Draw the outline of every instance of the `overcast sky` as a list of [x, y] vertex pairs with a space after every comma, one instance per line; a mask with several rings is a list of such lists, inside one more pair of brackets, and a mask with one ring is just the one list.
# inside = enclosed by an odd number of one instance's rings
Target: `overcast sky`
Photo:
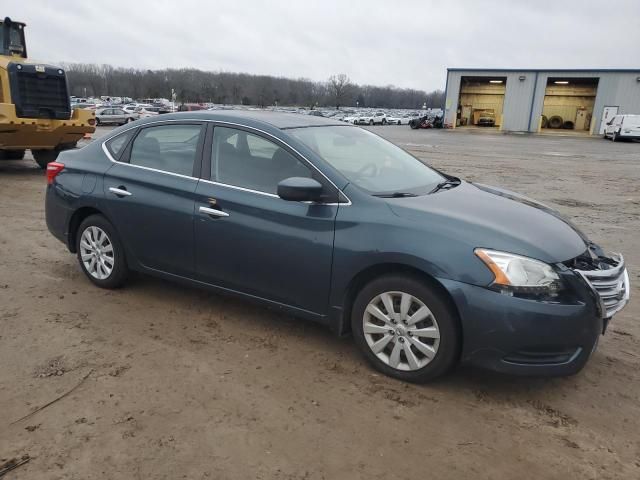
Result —
[[640, 43], [640, 0], [634, 0], [530, 0], [481, 1], [375, 0], [235, 0], [230, 1], [160, 0], [51, 1], [39, 0], [2, 0], [2, 15], [26, 22], [28, 51], [31, 58], [49, 62], [85, 62], [144, 68], [185, 67], [325, 80], [330, 74], [345, 73], [356, 83], [408, 87], [430, 90], [444, 87], [447, 67], [542, 67], [547, 68], [640, 67], [637, 47]]

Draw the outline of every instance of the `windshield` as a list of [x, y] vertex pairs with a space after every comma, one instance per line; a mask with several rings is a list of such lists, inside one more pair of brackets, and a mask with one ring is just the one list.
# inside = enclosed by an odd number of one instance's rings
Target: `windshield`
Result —
[[346, 177], [351, 182], [375, 195], [390, 195], [396, 193], [403, 193], [420, 195], [430, 193], [437, 184], [445, 180], [442, 176], [397, 146], [366, 130], [348, 126], [329, 126], [327, 127], [311, 127], [291, 129], [289, 133], [314, 151]]

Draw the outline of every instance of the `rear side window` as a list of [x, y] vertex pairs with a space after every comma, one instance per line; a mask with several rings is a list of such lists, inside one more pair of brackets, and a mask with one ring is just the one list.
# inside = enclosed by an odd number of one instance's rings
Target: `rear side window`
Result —
[[163, 125], [142, 129], [133, 141], [129, 158], [130, 164], [187, 176], [192, 176], [203, 127], [199, 125]]
[[129, 130], [113, 138], [106, 142], [106, 146], [108, 150], [114, 159], [118, 160], [129, 140], [133, 134], [133, 130]]

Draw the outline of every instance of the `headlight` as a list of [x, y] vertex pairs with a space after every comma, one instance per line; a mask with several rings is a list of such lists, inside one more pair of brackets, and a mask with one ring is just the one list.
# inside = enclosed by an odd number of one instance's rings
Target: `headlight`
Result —
[[478, 248], [473, 251], [485, 264], [495, 276], [492, 286], [498, 287], [503, 293], [516, 292], [531, 294], [555, 294], [560, 288], [560, 278], [550, 265], [541, 261], [509, 253]]

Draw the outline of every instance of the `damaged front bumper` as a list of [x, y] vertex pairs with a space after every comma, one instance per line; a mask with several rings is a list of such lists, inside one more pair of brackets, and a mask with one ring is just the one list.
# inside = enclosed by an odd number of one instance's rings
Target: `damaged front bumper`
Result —
[[595, 295], [599, 309], [601, 317], [607, 321], [626, 306], [630, 297], [629, 277], [622, 254], [612, 254], [611, 256], [597, 255], [590, 249], [588, 259], [583, 256], [573, 260], [573, 271], [582, 278]]
[[544, 376], [562, 376], [574, 374], [581, 370], [597, 347], [599, 338], [603, 334], [610, 319], [628, 303], [630, 290], [629, 279], [622, 255], [606, 255], [593, 244], [585, 253], [569, 261], [557, 264], [558, 272], [565, 286], [564, 295], [554, 300], [542, 301], [505, 295], [486, 288], [444, 279], [438, 279], [450, 293], [458, 309], [463, 328], [464, 336], [461, 360], [465, 363], [509, 374]]

